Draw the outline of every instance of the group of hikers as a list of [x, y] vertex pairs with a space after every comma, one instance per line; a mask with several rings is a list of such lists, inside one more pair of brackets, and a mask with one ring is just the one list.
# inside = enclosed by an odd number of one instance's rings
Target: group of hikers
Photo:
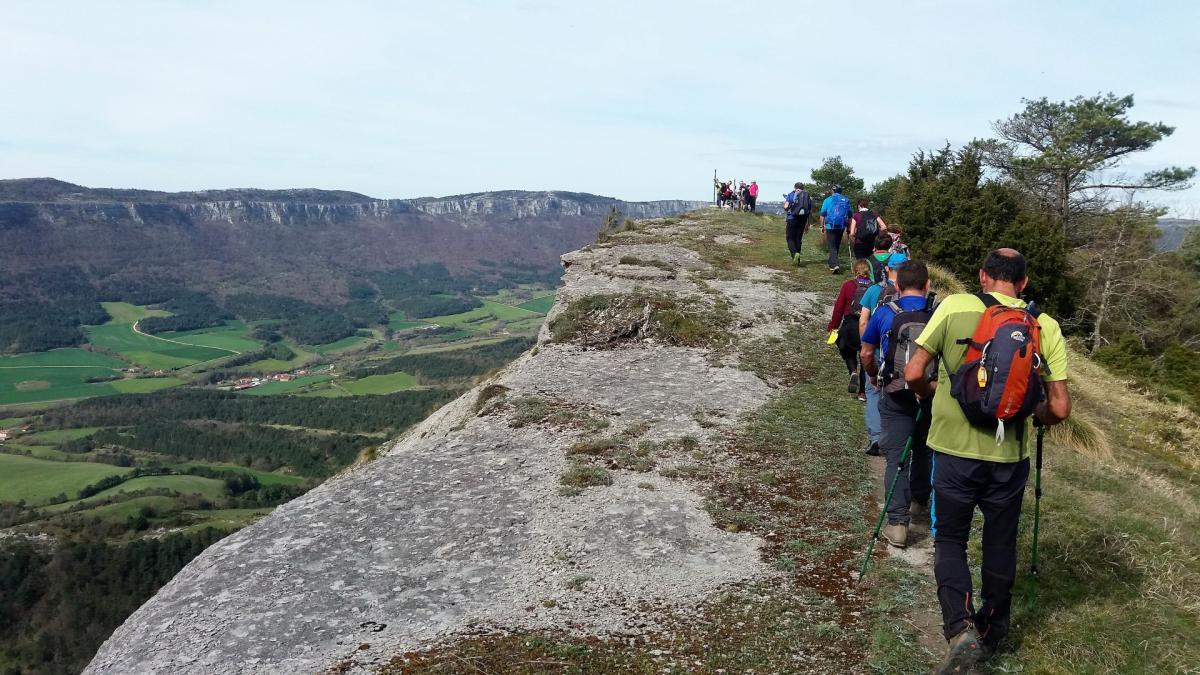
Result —
[[[1030, 467], [1032, 425], [1037, 428], [1037, 469], [1041, 467], [1041, 435], [1046, 427], [1061, 422], [1070, 414], [1065, 343], [1057, 321], [1020, 298], [1027, 283], [1026, 259], [1015, 249], [999, 248], [987, 255], [977, 275], [981, 293], [953, 294], [936, 303], [927, 265], [912, 257], [895, 232], [863, 199], [854, 213], [839, 188], [820, 205], [819, 214], [829, 253], [828, 268], [837, 274], [842, 235], [849, 230], [853, 277], [842, 284], [827, 328], [849, 371], [848, 391], [865, 404], [866, 455], [884, 457], [885, 503], [874, 533], [893, 547], [906, 547], [913, 519], [927, 519], [934, 544], [934, 569], [948, 652], [938, 673], [965, 673], [990, 656], [1009, 630], [1012, 592], [1016, 575], [1018, 522]], [[814, 204], [799, 182], [785, 200], [788, 250], [798, 265], [803, 233]], [[976, 507], [982, 512], [982, 587], [977, 608], [967, 556], [967, 544]]]
[[714, 179], [714, 187], [716, 191], [716, 205], [720, 207], [752, 212], [756, 211], [759, 188], [757, 182], [753, 180], [748, 184], [746, 182], [733, 180], [725, 181]]

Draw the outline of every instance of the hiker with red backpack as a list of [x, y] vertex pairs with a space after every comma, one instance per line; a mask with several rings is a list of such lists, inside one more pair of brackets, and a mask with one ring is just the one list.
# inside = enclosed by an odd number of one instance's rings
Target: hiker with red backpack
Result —
[[829, 332], [837, 331], [836, 346], [848, 369], [850, 378], [848, 390], [852, 395], [863, 396], [863, 381], [865, 376], [860, 368], [858, 355], [860, 344], [859, 320], [863, 297], [872, 285], [870, 274], [870, 266], [865, 260], [859, 259], [853, 263], [854, 278], [843, 283], [834, 305], [833, 314], [827, 328]]
[[875, 239], [880, 233], [887, 231], [888, 225], [876, 212], [869, 208], [870, 202], [865, 197], [858, 200], [858, 210], [852, 214], [848, 233], [854, 258], [866, 258], [871, 254]]
[[[1025, 258], [1014, 249], [997, 249], [988, 255], [978, 276], [984, 293], [950, 295], [940, 304], [916, 342], [919, 348], [905, 367], [905, 378], [911, 390], [924, 399], [932, 398], [932, 421], [927, 443], [933, 452], [931, 517], [934, 540], [934, 568], [948, 651], [939, 673], [965, 673], [992, 654], [1009, 629], [1012, 588], [1016, 573], [1016, 541], [1024, 491], [1030, 471], [1030, 418], [1047, 427], [1070, 416], [1066, 347], [1058, 322], [1019, 298], [1027, 283]], [[983, 513], [981, 606], [976, 611], [966, 549], [976, 506]], [[939, 358], [948, 381], [929, 382], [928, 368]]]
[[[929, 455], [926, 438], [930, 424], [930, 401], [919, 401], [905, 380], [904, 368], [918, 348], [915, 341], [931, 319], [933, 299], [929, 292], [929, 274], [925, 263], [907, 259], [895, 269], [895, 284], [899, 293], [897, 298], [879, 307], [873, 314], [861, 338], [861, 360], [863, 368], [881, 392], [878, 405], [881, 432], [878, 446], [886, 460], [884, 484], [888, 500], [885, 505], [887, 524], [882, 530], [882, 536], [892, 546], [903, 548], [907, 545], [908, 528], [911, 520], [910, 501], [923, 510], [929, 499]], [[931, 377], [936, 375], [936, 362], [926, 374]], [[906, 477], [897, 481], [898, 472], [904, 472]], [[895, 482], [899, 489], [888, 489]]]
[[829, 251], [828, 266], [831, 273], [836, 274], [840, 271], [840, 262], [839, 257], [842, 238], [850, 220], [850, 200], [842, 194], [841, 186], [834, 186], [834, 192], [823, 201], [820, 213], [826, 243]]

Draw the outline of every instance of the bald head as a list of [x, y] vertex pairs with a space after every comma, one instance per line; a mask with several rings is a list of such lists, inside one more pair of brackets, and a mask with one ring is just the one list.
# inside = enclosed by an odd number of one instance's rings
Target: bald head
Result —
[[1017, 250], [1010, 248], [1000, 248], [989, 253], [983, 264], [982, 272], [994, 281], [1019, 284], [1025, 281], [1027, 274], [1026, 262], [1024, 256]]

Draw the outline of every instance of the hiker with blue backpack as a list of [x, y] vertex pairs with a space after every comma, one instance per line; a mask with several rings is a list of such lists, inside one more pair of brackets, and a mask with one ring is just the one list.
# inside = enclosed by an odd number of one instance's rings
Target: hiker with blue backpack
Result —
[[[907, 259], [894, 269], [893, 276], [899, 296], [876, 309], [861, 337], [861, 364], [880, 392], [878, 407], [880, 426], [879, 448], [886, 460], [884, 487], [888, 500], [885, 505], [887, 525], [882, 528], [882, 538], [894, 547], [903, 548], [907, 545], [908, 530], [911, 519], [910, 501], [922, 511], [929, 500], [929, 455], [926, 438], [930, 423], [930, 401], [919, 401], [905, 380], [904, 369], [917, 348], [915, 341], [931, 319], [933, 299], [929, 292], [929, 274], [925, 263]], [[936, 374], [936, 362], [926, 374], [931, 377]], [[904, 472], [904, 478], [896, 479], [899, 472]]]
[[786, 227], [785, 234], [790, 258], [793, 264], [798, 266], [800, 262], [803, 237], [813, 205], [812, 199], [801, 182], [795, 182], [793, 191], [784, 195], [784, 207], [786, 218]]
[[[1019, 298], [1028, 281], [1025, 258], [1014, 249], [998, 249], [989, 253], [979, 273], [982, 294], [953, 294], [941, 302], [916, 340], [918, 348], [904, 369], [907, 386], [921, 399], [932, 399], [932, 419], [927, 441], [932, 457], [931, 529], [934, 537], [934, 570], [948, 651], [938, 673], [966, 673], [991, 655], [1008, 632], [1017, 558], [1016, 545], [1022, 498], [1030, 472], [1030, 418], [1039, 423], [1037, 465], [1040, 477], [1041, 430], [1068, 418], [1072, 407], [1067, 386], [1067, 352], [1059, 323]], [[976, 610], [967, 550], [973, 515], [978, 506], [983, 516], [980, 607]], [[929, 368], [940, 359], [944, 380], [932, 383], [928, 378]], [[1040, 478], [1035, 495], [1040, 498]]]
[[834, 186], [834, 192], [823, 201], [820, 211], [821, 221], [827, 246], [829, 251], [828, 266], [831, 273], [835, 274], [840, 272], [839, 254], [843, 236], [850, 220], [850, 200], [842, 194], [841, 186]]

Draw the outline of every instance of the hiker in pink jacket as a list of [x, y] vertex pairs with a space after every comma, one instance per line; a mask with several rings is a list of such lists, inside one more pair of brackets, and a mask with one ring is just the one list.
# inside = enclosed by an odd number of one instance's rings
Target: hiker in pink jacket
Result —
[[756, 211], [756, 204], [759, 188], [756, 181], [752, 181], [748, 189], [749, 195], [749, 210], [752, 212]]

